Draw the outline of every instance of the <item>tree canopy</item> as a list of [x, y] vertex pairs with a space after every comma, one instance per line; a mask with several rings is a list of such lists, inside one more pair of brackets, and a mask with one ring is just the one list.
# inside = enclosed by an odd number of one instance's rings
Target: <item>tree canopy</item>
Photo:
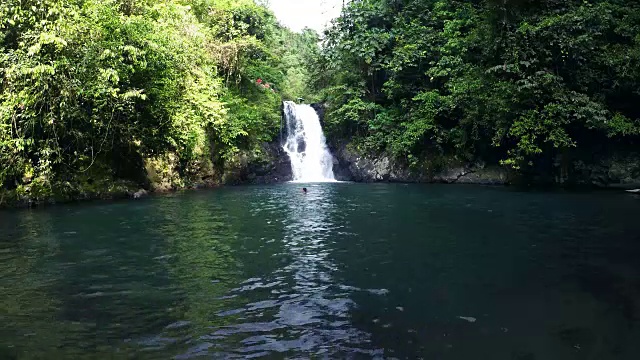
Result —
[[543, 0], [356, 0], [349, 2], [326, 36], [322, 60], [323, 74], [314, 80], [318, 88], [325, 87], [325, 98], [329, 102], [328, 123], [333, 136], [356, 136], [358, 145], [366, 151], [384, 151], [417, 166], [432, 156], [448, 155], [469, 160], [480, 158], [498, 161], [513, 168], [523, 170], [549, 171], [558, 156], [569, 158], [588, 157], [596, 148], [634, 146], [640, 133], [640, 111], [636, 105], [640, 100], [640, 2], [623, 0]]
[[223, 164], [240, 151], [254, 151], [261, 142], [269, 141], [279, 132], [281, 99], [306, 95], [305, 58], [318, 51], [316, 33], [295, 34], [280, 26], [269, 9], [250, 0], [5, 0], [0, 5], [0, 177], [0, 187], [37, 198], [94, 178], [142, 180], [139, 173], [144, 159], [172, 154], [177, 157], [181, 173], [196, 172], [203, 167]]
[[545, 172], [571, 160], [586, 160], [597, 151], [634, 150], [640, 135], [640, 26], [640, 0], [352, 0], [322, 38], [311, 29], [296, 34], [281, 26], [262, 1], [240, 0], [4, 0], [0, 7], [0, 192], [44, 199], [57, 192], [72, 193], [101, 179], [108, 184], [121, 178], [143, 184], [148, 159], [169, 159], [184, 179], [208, 169], [222, 169], [241, 153], [260, 154], [260, 144], [275, 140], [280, 126], [281, 100], [301, 98], [328, 103], [325, 123], [330, 139], [348, 141], [366, 153], [386, 153], [418, 169], [432, 159], [452, 157], [466, 161], [485, 160], [523, 171]]

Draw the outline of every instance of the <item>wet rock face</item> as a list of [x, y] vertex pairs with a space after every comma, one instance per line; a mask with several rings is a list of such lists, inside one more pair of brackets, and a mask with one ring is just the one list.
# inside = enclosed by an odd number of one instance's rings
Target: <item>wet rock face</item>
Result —
[[625, 154], [616, 154], [608, 156], [601, 156], [595, 159], [592, 163], [588, 163], [581, 161], [577, 161], [573, 163], [573, 169], [575, 176], [575, 181], [580, 184], [592, 185], [600, 187], [605, 187], [629, 189], [640, 188], [640, 153], [629, 153]]
[[377, 156], [359, 155], [344, 146], [334, 148], [334, 172], [338, 180], [345, 181], [368, 182], [411, 182], [434, 183], [458, 183], [471, 184], [502, 185], [510, 182], [510, 176], [506, 169], [499, 167], [488, 167], [482, 163], [473, 163], [462, 165], [450, 165], [441, 170], [433, 172], [416, 170], [412, 171], [405, 165], [398, 162], [387, 156]]
[[321, 125], [323, 129], [325, 128], [324, 117], [325, 119], [326, 105], [323, 103], [314, 103], [309, 105], [315, 110], [318, 115], [320, 122]]
[[292, 174], [291, 165], [287, 154], [278, 143], [271, 143], [264, 146], [266, 154], [265, 158], [261, 161], [250, 163], [248, 169], [249, 174], [248, 179], [250, 183], [259, 184], [266, 184], [284, 182], [292, 180]]
[[224, 174], [223, 183], [228, 185], [241, 184], [268, 184], [284, 182], [292, 180], [292, 172], [290, 162], [288, 156], [278, 142], [263, 144], [260, 156], [250, 156], [246, 154], [239, 154], [233, 162], [234, 164], [225, 169]]
[[334, 156], [334, 172], [338, 180], [345, 181], [368, 182], [407, 182], [440, 183], [479, 184], [486, 185], [525, 184], [544, 184], [592, 186], [604, 188], [640, 189], [640, 153], [632, 153], [603, 155], [593, 159], [587, 163], [582, 161], [569, 161], [567, 168], [556, 167], [551, 172], [538, 174], [528, 179], [526, 174], [518, 174], [507, 168], [496, 164], [488, 165], [481, 161], [463, 163], [452, 161], [440, 166], [438, 170], [430, 169], [411, 169], [405, 164], [384, 155], [360, 154], [352, 150], [347, 146], [333, 144], [332, 149]]
[[338, 156], [337, 165], [334, 161], [334, 172], [339, 180], [345, 181], [368, 182], [413, 182], [417, 181], [416, 177], [411, 175], [408, 170], [402, 168], [393, 163], [389, 158], [385, 156], [377, 158], [373, 158], [348, 154], [342, 156]]
[[430, 182], [469, 184], [496, 185], [503, 185], [511, 183], [511, 177], [508, 171], [504, 168], [496, 166], [488, 167], [482, 163], [472, 163], [464, 166], [451, 167], [433, 175]]

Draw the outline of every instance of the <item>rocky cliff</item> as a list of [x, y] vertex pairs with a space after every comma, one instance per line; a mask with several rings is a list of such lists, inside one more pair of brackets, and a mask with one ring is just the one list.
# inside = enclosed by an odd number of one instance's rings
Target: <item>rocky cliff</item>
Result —
[[452, 160], [445, 164], [434, 166], [425, 165], [414, 168], [407, 166], [405, 162], [382, 155], [374, 156], [366, 154], [360, 154], [352, 149], [347, 145], [334, 146], [334, 172], [338, 180], [362, 182], [404, 182], [437, 183], [480, 184], [493, 185], [503, 185], [511, 182], [513, 175], [505, 168], [498, 166], [488, 166], [482, 162], [468, 163]]
[[290, 181], [292, 180], [292, 171], [288, 156], [278, 141], [263, 144], [259, 152], [253, 154], [241, 153], [225, 167], [221, 183], [229, 185], [244, 184], [266, 184]]
[[612, 154], [596, 156], [591, 161], [577, 160], [564, 162], [559, 158], [549, 172], [542, 173], [525, 172], [517, 172], [497, 164], [488, 164], [482, 161], [465, 162], [454, 159], [440, 159], [437, 165], [430, 165], [426, 160], [422, 166], [411, 168], [406, 162], [383, 155], [362, 154], [346, 145], [335, 145], [331, 147], [334, 155], [334, 172], [339, 180], [362, 182], [406, 182], [474, 184], [495, 185], [518, 184], [568, 186], [579, 186], [628, 189], [640, 188], [640, 153], [633, 152], [622, 154]]

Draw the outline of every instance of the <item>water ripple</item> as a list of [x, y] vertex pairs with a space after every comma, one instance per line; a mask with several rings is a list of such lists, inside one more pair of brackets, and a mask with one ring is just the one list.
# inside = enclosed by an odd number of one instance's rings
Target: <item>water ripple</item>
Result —
[[[357, 308], [357, 303], [350, 297], [353, 292], [368, 292], [379, 295], [385, 295], [387, 290], [364, 290], [337, 282], [334, 273], [340, 268], [333, 260], [331, 238], [334, 232], [345, 229], [343, 225], [335, 223], [331, 220], [337, 207], [331, 202], [331, 193], [323, 193], [317, 188], [313, 188], [303, 202], [291, 201], [285, 211], [289, 218], [282, 220], [284, 237], [280, 241], [285, 251], [269, 255], [287, 260], [282, 266], [274, 269], [267, 277], [252, 277], [241, 281], [239, 287], [231, 288], [225, 296], [236, 299], [250, 299], [242, 307], [220, 311], [217, 315], [224, 318], [234, 318], [237, 323], [218, 328], [206, 340], [216, 339], [218, 351], [230, 354], [240, 354], [244, 357], [261, 356], [277, 353], [297, 354], [336, 355], [342, 353], [360, 353], [373, 356], [383, 354], [381, 349], [372, 349], [369, 333], [354, 327], [351, 318], [353, 309]], [[266, 200], [266, 204], [252, 209], [252, 215], [267, 216], [275, 207]]]
[[559, 359], [586, 358], [636, 360], [640, 351], [640, 237], [637, 200], [612, 194], [558, 195], [522, 193], [500, 189], [428, 186], [331, 184], [309, 185], [305, 196], [297, 183], [277, 186], [235, 187], [170, 195], [134, 202], [119, 202], [0, 214], [0, 316], [2, 323], [0, 358], [104, 359], [113, 358], [169, 359], [325, 358], [474, 359], [480, 354], [491, 359]]

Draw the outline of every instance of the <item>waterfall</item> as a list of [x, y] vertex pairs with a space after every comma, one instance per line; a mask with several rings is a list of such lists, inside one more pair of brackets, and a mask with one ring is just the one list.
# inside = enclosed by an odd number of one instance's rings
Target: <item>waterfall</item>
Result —
[[330, 182], [335, 181], [333, 170], [333, 158], [327, 146], [318, 115], [314, 109], [309, 105], [303, 104], [298, 104], [288, 101], [284, 103], [284, 113], [286, 121], [286, 140], [284, 146], [285, 152], [289, 155], [293, 176], [293, 180], [297, 182]]

